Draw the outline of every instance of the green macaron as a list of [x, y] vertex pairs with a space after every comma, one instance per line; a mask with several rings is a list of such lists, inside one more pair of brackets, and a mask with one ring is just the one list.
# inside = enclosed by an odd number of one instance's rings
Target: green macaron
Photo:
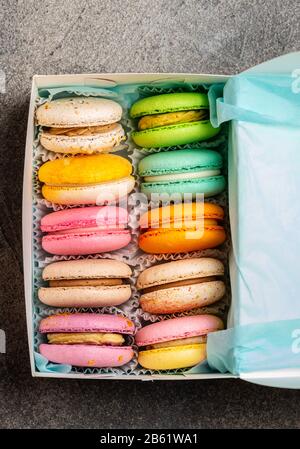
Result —
[[222, 161], [221, 155], [216, 151], [200, 149], [189, 149], [185, 150], [180, 150], [154, 153], [142, 159], [139, 164], [138, 169], [138, 173], [143, 179], [141, 186], [141, 191], [149, 197], [153, 194], [191, 194], [193, 198], [198, 194], [202, 194], [206, 197], [214, 196], [222, 192], [225, 187], [225, 177], [221, 175]]
[[174, 146], [189, 144], [199, 141], [206, 140], [214, 136], [219, 132], [220, 128], [213, 128], [209, 120], [209, 104], [207, 95], [202, 93], [190, 92], [172, 93], [153, 96], [142, 99], [133, 104], [130, 110], [130, 116], [135, 119], [139, 119], [138, 124], [138, 131], [133, 131], [131, 134], [134, 143], [145, 148], [154, 148]]

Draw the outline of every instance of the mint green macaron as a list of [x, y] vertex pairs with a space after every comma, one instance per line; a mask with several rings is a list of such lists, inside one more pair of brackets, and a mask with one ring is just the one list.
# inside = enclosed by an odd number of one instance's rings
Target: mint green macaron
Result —
[[175, 194], [190, 194], [194, 199], [197, 194], [202, 194], [206, 197], [214, 196], [222, 192], [225, 188], [225, 177], [221, 174], [222, 162], [222, 156], [216, 151], [201, 149], [189, 149], [187, 150], [179, 150], [154, 153], [142, 159], [139, 164], [138, 169], [138, 173], [143, 179], [141, 186], [141, 192], [145, 194], [149, 197], [153, 194], [166, 194], [170, 195]]
[[135, 119], [139, 118], [138, 125], [138, 130], [131, 133], [134, 143], [143, 148], [155, 148], [177, 146], [194, 143], [200, 141], [206, 140], [216, 135], [220, 130], [220, 128], [214, 128], [209, 121], [209, 104], [207, 95], [202, 93], [190, 92], [172, 93], [153, 96], [142, 99], [133, 104], [130, 110], [130, 116]]

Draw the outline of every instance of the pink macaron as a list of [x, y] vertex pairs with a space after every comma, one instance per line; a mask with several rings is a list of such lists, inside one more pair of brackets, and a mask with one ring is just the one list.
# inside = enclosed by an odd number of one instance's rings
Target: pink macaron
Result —
[[164, 320], [144, 327], [137, 332], [135, 342], [141, 349], [138, 360], [141, 366], [148, 369], [159, 370], [166, 370], [190, 367], [202, 362], [206, 357], [206, 337], [208, 333], [223, 329], [223, 323], [218, 317], [211, 315], [196, 315]]
[[133, 335], [135, 330], [134, 322], [122, 316], [86, 313], [78, 313], [74, 314], [69, 314], [53, 315], [41, 320], [39, 328], [40, 333], [47, 334], [48, 344], [41, 344], [39, 348], [41, 354], [50, 361], [55, 363], [68, 364], [73, 366], [102, 368], [105, 367], [116, 367], [121, 366], [129, 362], [133, 357], [133, 351], [131, 346], [122, 346], [125, 340], [122, 334], [127, 335]]
[[98, 206], [96, 207], [90, 207], [66, 209], [48, 214], [43, 217], [41, 221], [41, 230], [48, 233], [42, 239], [42, 246], [44, 250], [52, 254], [61, 255], [81, 255], [94, 254], [104, 252], [115, 251], [128, 245], [131, 239], [130, 231], [126, 227], [128, 223], [128, 212], [124, 208], [113, 206]]

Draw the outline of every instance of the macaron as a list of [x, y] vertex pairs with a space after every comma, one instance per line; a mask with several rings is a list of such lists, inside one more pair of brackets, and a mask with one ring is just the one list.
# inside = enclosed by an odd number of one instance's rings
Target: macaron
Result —
[[41, 221], [41, 231], [48, 233], [42, 237], [42, 248], [50, 254], [63, 255], [83, 255], [114, 251], [127, 246], [131, 239], [130, 231], [126, 229], [128, 222], [128, 212], [124, 208], [113, 206], [94, 206], [96, 207], [74, 208], [66, 209], [50, 213], [44, 216]]
[[131, 288], [129, 281], [132, 274], [131, 268], [126, 264], [120, 261], [107, 259], [86, 259], [82, 260], [71, 260], [51, 263], [45, 267], [42, 273], [42, 277], [44, 281], [48, 282], [48, 286], [39, 288], [38, 295], [41, 302], [49, 306], [60, 307], [93, 307], [116, 306], [125, 302], [131, 297]]
[[132, 139], [136, 145], [146, 148], [156, 148], [183, 145], [205, 140], [215, 136], [220, 130], [220, 128], [213, 128], [209, 119], [209, 104], [207, 95], [202, 93], [188, 92], [182, 93], [172, 93], [153, 96], [144, 98], [133, 104], [130, 110], [130, 116], [135, 119], [139, 119], [137, 126], [138, 130], [131, 133]]
[[170, 319], [151, 324], [140, 329], [136, 334], [135, 340], [137, 345], [141, 348], [139, 352], [138, 361], [141, 366], [147, 369], [156, 370], [167, 370], [185, 368], [191, 367], [200, 363], [206, 359], [206, 337], [208, 333], [223, 329], [223, 323], [218, 317], [211, 315], [197, 315]]
[[140, 225], [141, 233], [139, 239], [139, 247], [147, 253], [157, 254], [166, 253], [182, 253], [212, 248], [219, 246], [224, 242], [226, 238], [225, 231], [221, 223], [224, 217], [224, 211], [219, 205], [203, 202], [194, 202], [192, 203], [182, 203], [151, 209], [142, 215], [140, 219]]
[[54, 152], [74, 154], [78, 153], [89, 154], [96, 152], [109, 152], [114, 150], [120, 143], [126, 139], [124, 130], [119, 122], [122, 115], [122, 107], [114, 101], [108, 99], [93, 97], [76, 97], [72, 98], [63, 98], [47, 102], [38, 107], [36, 113], [37, 124], [42, 126], [40, 137], [40, 143], [46, 149]]
[[130, 320], [121, 316], [104, 314], [82, 313], [68, 314], [52, 315], [41, 320], [39, 327], [39, 332], [43, 334], [47, 334], [48, 343], [39, 345], [39, 352], [50, 361], [55, 363], [68, 364], [73, 366], [102, 368], [103, 367], [116, 367], [121, 366], [127, 363], [132, 359], [134, 354], [131, 346], [122, 345], [126, 342], [123, 335], [133, 335], [135, 330], [134, 323]]
[[219, 194], [225, 189], [225, 177], [221, 175], [222, 161], [222, 157], [218, 152], [210, 150], [187, 149], [183, 150], [154, 153], [142, 159], [138, 166], [138, 173], [143, 179], [141, 186], [141, 191], [149, 197], [153, 194], [163, 195], [167, 194], [171, 195], [174, 194], [179, 195], [190, 194], [194, 199], [196, 194], [202, 193], [207, 197]]
[[78, 205], [101, 204], [109, 202], [117, 202], [128, 195], [134, 188], [135, 181], [133, 176], [131, 176], [132, 166], [128, 160], [118, 155], [106, 154], [83, 156], [78, 156], [53, 160], [45, 163], [40, 167], [38, 174], [39, 180], [44, 184], [42, 188], [42, 194], [45, 199], [51, 202], [63, 205]]
[[137, 280], [137, 288], [141, 291], [140, 304], [144, 311], [154, 314], [168, 314], [187, 311], [209, 305], [221, 299], [225, 293], [225, 285], [221, 277], [224, 275], [224, 267], [221, 261], [213, 258], [191, 258], [155, 265], [143, 271], [139, 276]]

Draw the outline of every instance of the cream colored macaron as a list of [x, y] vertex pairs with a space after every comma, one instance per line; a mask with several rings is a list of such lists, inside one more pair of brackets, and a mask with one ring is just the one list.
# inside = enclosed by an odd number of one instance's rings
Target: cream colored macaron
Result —
[[131, 295], [131, 288], [129, 281], [132, 274], [131, 268], [126, 264], [120, 261], [104, 259], [86, 259], [82, 260], [75, 260], [56, 262], [50, 264], [44, 268], [42, 275], [44, 281], [48, 282], [49, 286], [40, 288], [38, 292], [38, 296], [41, 302], [50, 306], [59, 307], [98, 307], [119, 305], [127, 301]]
[[90, 154], [96, 152], [110, 152], [115, 150], [121, 142], [125, 140], [125, 134], [122, 126], [118, 123], [122, 115], [122, 107], [114, 101], [107, 99], [95, 97], [75, 97], [73, 98], [63, 98], [47, 102], [37, 108], [36, 114], [37, 124], [43, 126], [40, 137], [40, 141], [42, 146], [51, 151], [63, 153], [75, 154], [79, 153], [86, 154]]
[[137, 282], [137, 288], [142, 291], [140, 302], [142, 309], [147, 312], [155, 314], [168, 314], [182, 312], [209, 305], [221, 299], [225, 293], [225, 284], [221, 278], [224, 274], [224, 267], [221, 261], [211, 258], [192, 258], [160, 264], [153, 266], [143, 271], [139, 276]]

